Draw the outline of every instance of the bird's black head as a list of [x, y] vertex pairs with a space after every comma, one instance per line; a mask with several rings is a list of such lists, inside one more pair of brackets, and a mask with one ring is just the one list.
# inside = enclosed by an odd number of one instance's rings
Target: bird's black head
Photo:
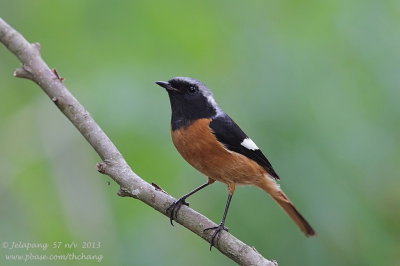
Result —
[[172, 128], [173, 130], [190, 125], [194, 121], [200, 118], [210, 118], [215, 116], [222, 112], [216, 103], [210, 90], [201, 82], [192, 78], [184, 77], [176, 77], [171, 79], [167, 82], [161, 81], [155, 82], [160, 86], [165, 88], [168, 93], [170, 100], [172, 113], [171, 122]]

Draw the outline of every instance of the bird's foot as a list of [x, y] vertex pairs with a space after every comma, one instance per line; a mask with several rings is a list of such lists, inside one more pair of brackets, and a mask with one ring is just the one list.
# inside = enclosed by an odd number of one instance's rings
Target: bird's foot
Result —
[[214, 230], [214, 232], [211, 239], [210, 244], [210, 252], [212, 248], [214, 245], [215, 247], [216, 241], [218, 242], [221, 232], [224, 231], [228, 232], [229, 230], [224, 225], [224, 223], [220, 223], [218, 226], [207, 228], [202, 231], [205, 232], [209, 230]]
[[168, 207], [166, 211], [170, 218], [170, 222], [172, 226], [174, 225], [173, 222], [173, 220], [177, 218], [177, 213], [183, 204], [184, 205], [189, 206], [189, 202], [188, 204], [185, 200], [185, 198], [180, 198]]

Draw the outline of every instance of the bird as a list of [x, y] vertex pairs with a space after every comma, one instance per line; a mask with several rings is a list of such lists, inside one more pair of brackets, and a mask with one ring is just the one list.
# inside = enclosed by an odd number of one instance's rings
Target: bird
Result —
[[307, 237], [317, 235], [312, 227], [296, 208], [277, 183], [280, 178], [269, 161], [254, 142], [243, 131], [217, 104], [211, 91], [205, 84], [198, 80], [188, 77], [175, 77], [167, 81], [157, 81], [156, 84], [164, 88], [168, 93], [171, 109], [171, 136], [174, 145], [183, 158], [192, 166], [207, 177], [207, 182], [196, 188], [175, 201], [166, 211], [169, 216], [172, 225], [181, 206], [188, 205], [186, 199], [197, 192], [217, 181], [225, 183], [228, 189], [228, 196], [221, 222], [217, 226], [204, 229], [204, 231], [213, 231], [210, 243], [210, 250], [215, 245], [223, 231], [228, 231], [225, 222], [230, 204], [237, 185], [253, 185], [267, 192], [283, 209]]

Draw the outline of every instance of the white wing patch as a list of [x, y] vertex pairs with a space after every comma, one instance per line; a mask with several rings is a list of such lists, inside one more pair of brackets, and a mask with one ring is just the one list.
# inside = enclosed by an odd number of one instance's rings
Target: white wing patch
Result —
[[241, 143], [241, 145], [250, 150], [258, 150], [259, 148], [257, 146], [250, 138], [248, 138], [244, 139]]

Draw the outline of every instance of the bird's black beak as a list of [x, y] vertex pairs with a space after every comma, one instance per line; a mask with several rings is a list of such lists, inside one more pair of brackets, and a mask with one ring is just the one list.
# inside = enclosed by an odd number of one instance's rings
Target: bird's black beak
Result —
[[173, 91], [178, 91], [177, 89], [173, 88], [169, 82], [161, 81], [156, 81], [158, 82], [154, 82], [158, 85], [168, 90]]

